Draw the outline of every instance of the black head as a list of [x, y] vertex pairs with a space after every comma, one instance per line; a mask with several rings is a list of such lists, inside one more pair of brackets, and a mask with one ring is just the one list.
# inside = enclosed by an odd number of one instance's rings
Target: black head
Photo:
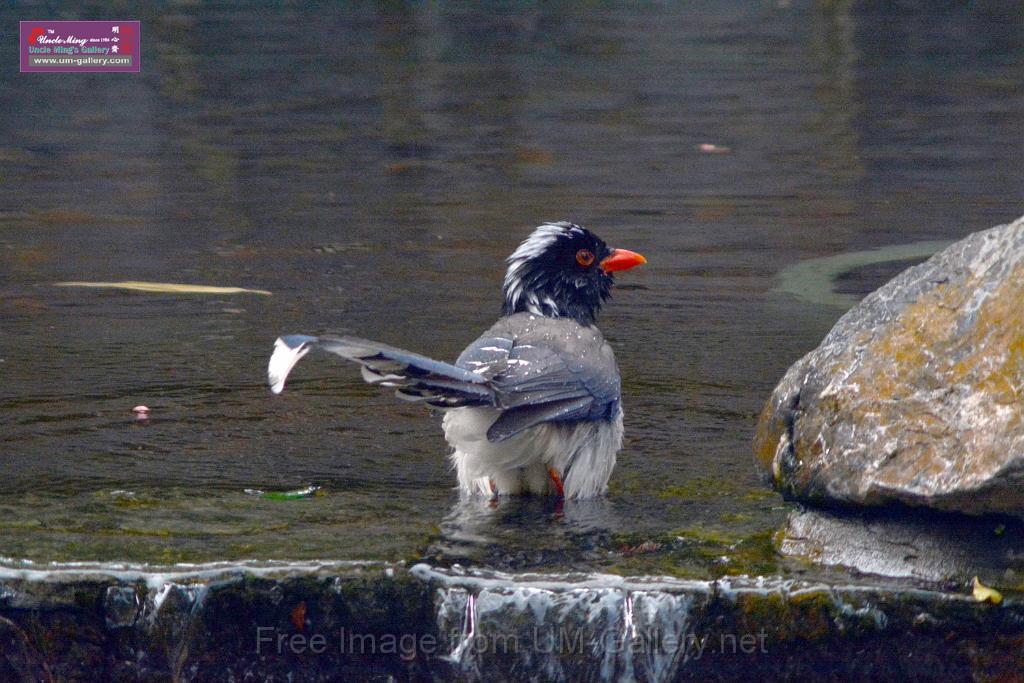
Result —
[[507, 260], [508, 267], [503, 286], [503, 315], [526, 312], [549, 317], [570, 317], [585, 325], [593, 324], [601, 306], [609, 296], [614, 280], [612, 272], [627, 269], [646, 262], [639, 254], [620, 249], [611, 249], [596, 235], [577, 225], [563, 221], [538, 226]]

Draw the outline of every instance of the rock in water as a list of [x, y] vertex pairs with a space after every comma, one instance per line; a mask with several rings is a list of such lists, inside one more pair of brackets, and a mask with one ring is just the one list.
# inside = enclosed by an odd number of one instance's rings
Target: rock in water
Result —
[[977, 517], [901, 509], [823, 510], [807, 507], [790, 513], [778, 545], [780, 554], [827, 566], [843, 566], [864, 574], [909, 579], [945, 587], [954, 586], [961, 591], [976, 575], [987, 584], [1017, 589], [1024, 574], [1024, 521], [1005, 518]]
[[776, 388], [760, 417], [754, 444], [755, 455], [778, 489], [795, 499], [871, 505], [896, 502], [975, 514], [987, 512], [1024, 513], [1024, 218], [1013, 223], [976, 233], [904, 272], [868, 296], [839, 320], [819, 347], [793, 365]]

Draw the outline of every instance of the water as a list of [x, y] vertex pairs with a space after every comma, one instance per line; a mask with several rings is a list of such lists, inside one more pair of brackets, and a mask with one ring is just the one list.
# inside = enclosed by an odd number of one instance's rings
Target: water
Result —
[[[1024, 11], [1012, 2], [985, 12], [961, 6], [888, 9], [844, 3], [718, 3], [693, 10], [669, 4], [629, 8], [559, 5], [517, 11], [446, 4], [205, 9], [183, 2], [141, 10], [144, 60], [140, 75], [7, 75], [0, 87], [0, 299], [0, 556], [44, 561], [126, 560], [157, 563], [243, 559], [437, 559], [519, 568], [561, 567], [703, 575], [777, 569], [769, 540], [790, 509], [755, 477], [749, 440], [764, 399], [789, 365], [817, 343], [842, 311], [772, 292], [778, 273], [799, 261], [911, 242], [954, 239], [1019, 216], [1024, 182]], [[624, 274], [599, 324], [616, 349], [623, 377], [627, 438], [606, 500], [562, 507], [539, 500], [460, 504], [437, 419], [363, 384], [354, 369], [325, 357], [303, 361], [280, 398], [269, 393], [263, 378], [273, 339], [281, 333], [351, 332], [449, 360], [492, 323], [498, 312], [503, 259], [537, 223], [564, 218], [589, 226], [613, 245], [643, 252], [649, 265]], [[160, 294], [54, 287], [66, 280], [198, 283], [270, 290], [273, 296]], [[844, 280], [841, 292], [863, 294], [891, 276], [897, 266], [863, 270]], [[245, 490], [286, 491], [313, 485], [323, 494], [296, 500], [270, 500]], [[28, 5], [0, 10], [6, 24], [44, 12]], [[139, 403], [153, 409], [145, 421], [130, 412]], [[17, 57], [9, 44], [0, 53], [10, 67]], [[701, 152], [702, 143], [728, 148], [726, 153]]]

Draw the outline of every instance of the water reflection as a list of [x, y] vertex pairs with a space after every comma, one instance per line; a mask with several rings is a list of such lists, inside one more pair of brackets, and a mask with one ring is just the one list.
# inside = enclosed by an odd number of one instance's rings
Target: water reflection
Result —
[[443, 562], [482, 563], [499, 568], [533, 568], [556, 565], [563, 566], [595, 558], [600, 548], [608, 546], [611, 532], [621, 526], [613, 505], [607, 498], [577, 501], [531, 496], [489, 498], [460, 494], [459, 500], [444, 518], [440, 528], [440, 538], [428, 548], [427, 555]]
[[1024, 523], [1018, 518], [988, 516], [976, 517], [917, 509], [826, 510], [809, 507], [792, 512], [779, 535], [780, 553], [822, 565], [847, 567], [862, 573], [921, 581], [933, 585], [946, 584], [950, 590], [961, 590], [977, 575], [988, 584], [1019, 588], [1019, 575], [1024, 569]]

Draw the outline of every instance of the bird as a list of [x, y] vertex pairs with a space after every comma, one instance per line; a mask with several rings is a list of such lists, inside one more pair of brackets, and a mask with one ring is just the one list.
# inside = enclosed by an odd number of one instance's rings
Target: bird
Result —
[[645, 257], [631, 250], [612, 248], [590, 230], [565, 220], [538, 225], [506, 260], [501, 318], [467, 347], [453, 364], [375, 341], [348, 336], [290, 334], [277, 338], [268, 366], [268, 381], [273, 394], [282, 392], [291, 369], [310, 351], [317, 348], [361, 365], [362, 378], [370, 384], [394, 388], [398, 397], [444, 411], [442, 426], [461, 492], [474, 496], [545, 495], [578, 500], [604, 495], [624, 437], [620, 374], [613, 350], [596, 326], [597, 314], [610, 296], [615, 273], [647, 263]]

